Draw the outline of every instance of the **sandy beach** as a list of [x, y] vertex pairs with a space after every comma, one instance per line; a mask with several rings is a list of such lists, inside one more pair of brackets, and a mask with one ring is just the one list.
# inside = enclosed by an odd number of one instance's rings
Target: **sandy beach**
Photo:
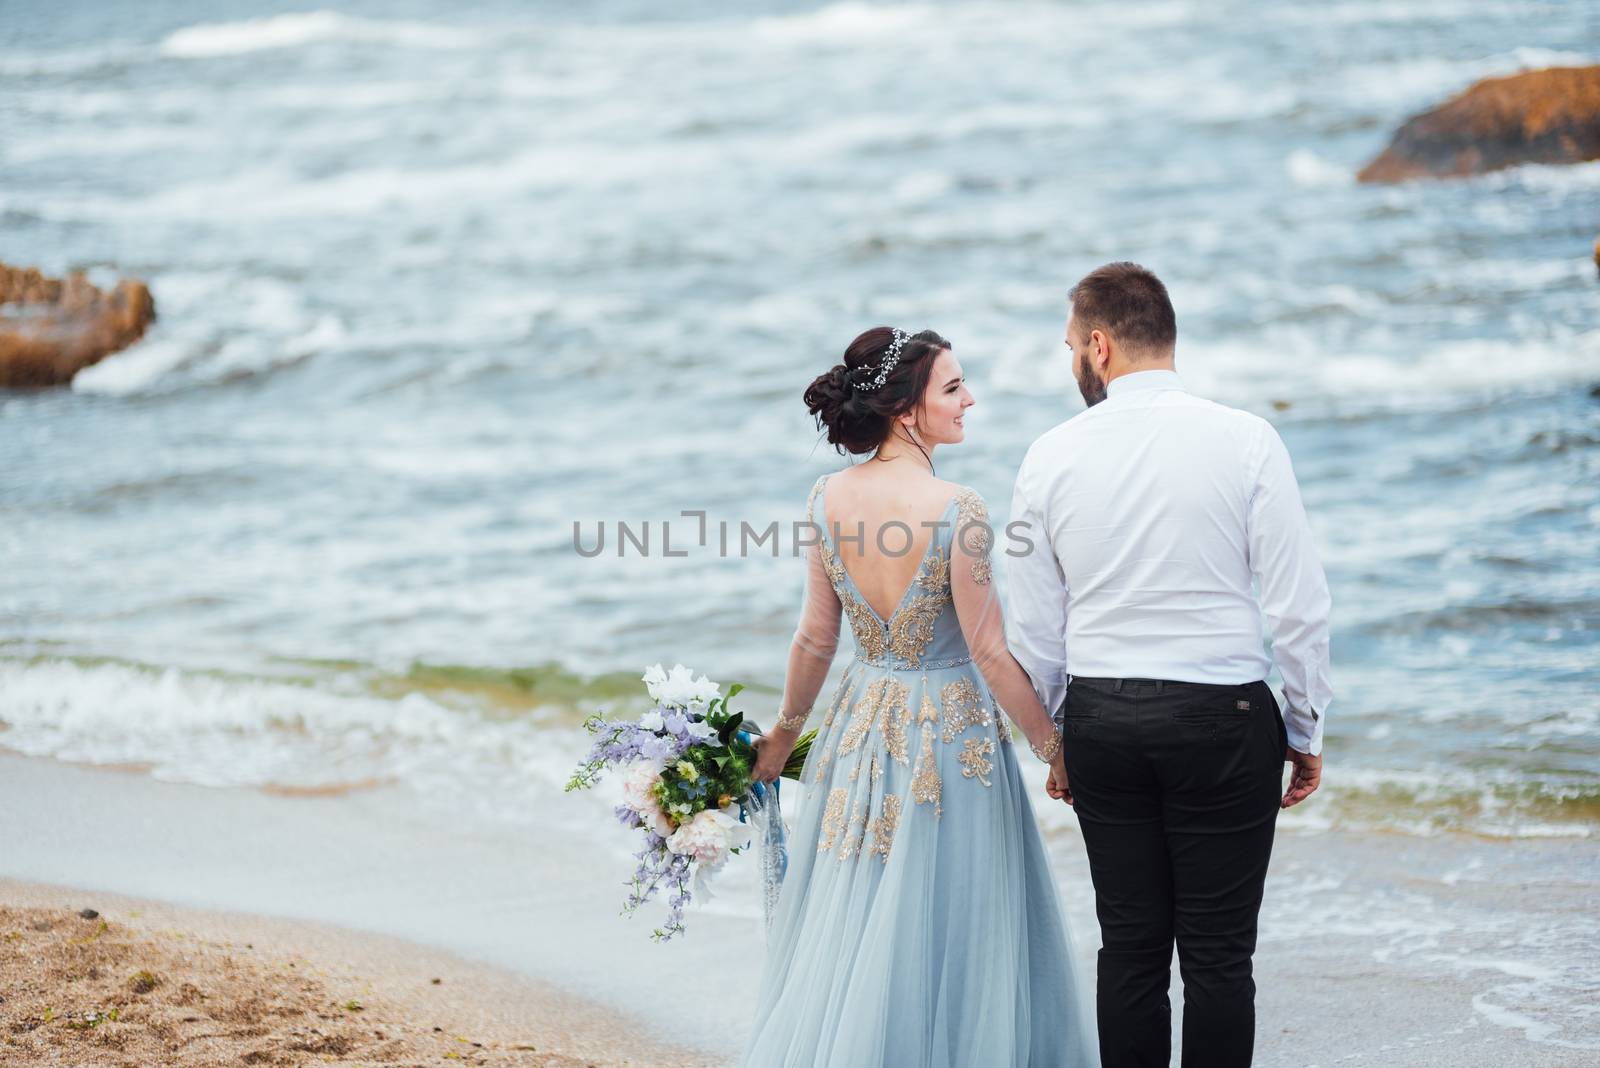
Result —
[[309, 922], [178, 907], [142, 898], [0, 879], [0, 1063], [22, 1065], [291, 1066], [313, 1064], [598, 1066], [710, 1064], [715, 1059], [638, 1040], [639, 1024], [524, 977], [399, 940]]
[[[691, 914], [689, 936], [662, 947], [648, 942], [644, 924], [616, 918], [620, 867], [605, 841], [504, 829], [431, 809], [398, 787], [306, 798], [160, 782], [145, 775], [0, 754], [0, 810], [11, 814], [0, 849], [5, 964], [0, 1028], [16, 1063], [146, 1064], [163, 1041], [206, 1050], [159, 1063], [248, 1063], [711, 1064], [730, 1063], [737, 1052], [760, 963], [759, 921], [721, 900]], [[1591, 839], [1507, 841], [1284, 831], [1275, 850], [1258, 954], [1257, 1065], [1590, 1065], [1600, 1044], [1592, 1011], [1600, 940], [1590, 904], [1598, 853]], [[1092, 977], [1097, 935], [1082, 848], [1073, 831], [1045, 823], [1082, 976]], [[160, 981], [147, 995], [133, 994], [128, 977], [147, 969]], [[116, 1008], [119, 1018], [86, 1029], [68, 1024]], [[1173, 987], [1176, 1052], [1182, 993]], [[323, 1042], [329, 1056], [298, 1048]]]

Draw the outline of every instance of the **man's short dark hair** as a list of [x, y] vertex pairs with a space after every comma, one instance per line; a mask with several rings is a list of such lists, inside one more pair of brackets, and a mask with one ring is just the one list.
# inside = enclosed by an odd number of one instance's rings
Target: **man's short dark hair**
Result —
[[1132, 351], [1162, 355], [1176, 346], [1175, 313], [1165, 286], [1152, 272], [1135, 263], [1115, 262], [1099, 267], [1080, 280], [1069, 292], [1073, 313], [1084, 336], [1098, 328]]

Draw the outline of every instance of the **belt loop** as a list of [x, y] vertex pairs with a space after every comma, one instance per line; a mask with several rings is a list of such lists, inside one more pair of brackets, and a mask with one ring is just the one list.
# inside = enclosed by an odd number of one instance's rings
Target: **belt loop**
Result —
[[1119, 677], [1115, 682], [1114, 692], [1120, 694], [1123, 688], [1124, 680]]
[[1158, 696], [1163, 693], [1164, 685], [1164, 680], [1157, 680], [1155, 684], [1155, 692]]

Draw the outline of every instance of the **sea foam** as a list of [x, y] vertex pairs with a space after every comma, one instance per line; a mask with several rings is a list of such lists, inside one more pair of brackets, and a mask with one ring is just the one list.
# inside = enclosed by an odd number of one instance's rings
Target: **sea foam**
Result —
[[322, 10], [230, 22], [201, 24], [174, 31], [161, 42], [160, 51], [172, 58], [207, 58], [245, 54], [270, 49], [289, 48], [327, 41], [349, 41], [429, 49], [466, 48], [479, 42], [478, 35], [460, 28], [416, 22], [375, 20], [348, 16], [334, 11]]

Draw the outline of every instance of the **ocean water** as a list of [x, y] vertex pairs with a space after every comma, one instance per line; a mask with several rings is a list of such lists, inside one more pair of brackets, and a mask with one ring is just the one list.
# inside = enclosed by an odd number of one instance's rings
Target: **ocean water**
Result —
[[[511, 822], [551, 812], [593, 709], [628, 707], [645, 664], [677, 661], [749, 687], [745, 707], [759, 719], [775, 703], [803, 581], [791, 547], [723, 555], [718, 529], [796, 520], [815, 475], [842, 463], [818, 439], [799, 394], [865, 326], [933, 327], [952, 339], [977, 397], [965, 444], [938, 454], [938, 474], [976, 486], [1003, 521], [1016, 464], [1033, 438], [1081, 408], [1061, 344], [1067, 286], [1101, 261], [1134, 258], [1163, 275], [1179, 308], [1179, 371], [1195, 391], [1271, 418], [1289, 444], [1335, 595], [1335, 703], [1328, 720], [1328, 786], [1284, 827], [1590, 838], [1600, 823], [1600, 288], [1590, 251], [1600, 226], [1600, 165], [1520, 168], [1472, 180], [1363, 188], [1352, 177], [1402, 119], [1491, 74], [1600, 59], [1600, 4], [1337, 0], [1325, 3], [565, 4], [125, 5], [8, 0], [0, 14], [0, 259], [149, 281], [161, 318], [142, 343], [80, 374], [70, 389], [0, 396], [0, 747], [67, 760], [140, 765], [164, 779], [302, 790], [393, 780]], [[619, 521], [651, 530], [651, 554], [615, 552]], [[598, 558], [575, 552], [574, 524], [588, 543], [603, 521], [612, 537]]]

